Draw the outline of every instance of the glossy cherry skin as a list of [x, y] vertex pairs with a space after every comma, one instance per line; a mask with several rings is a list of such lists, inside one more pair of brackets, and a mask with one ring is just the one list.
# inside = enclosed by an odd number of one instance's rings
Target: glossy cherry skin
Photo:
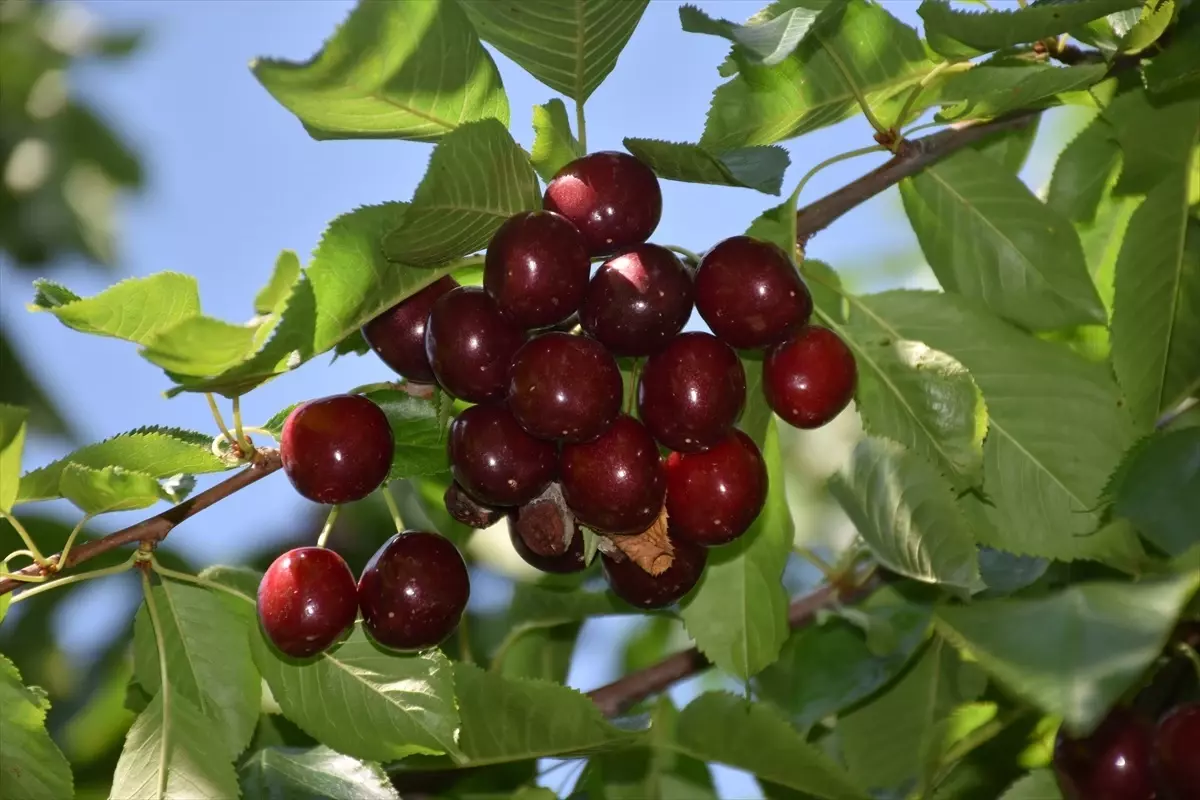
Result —
[[1200, 797], [1200, 702], [1194, 702], [1177, 707], [1165, 715], [1156, 726], [1153, 742], [1154, 766], [1159, 785], [1166, 793], [1167, 800], [1189, 800]]
[[763, 388], [768, 405], [787, 423], [797, 428], [812, 429], [825, 425], [845, 409], [853, 397], [857, 386], [857, 366], [853, 355], [843, 340], [834, 332], [824, 327], [808, 325], [793, 333], [790, 337], [769, 350], [764, 361]]
[[736, 348], [763, 348], [781, 341], [791, 331], [807, 322], [813, 310], [811, 295], [784, 251], [775, 245], [745, 236], [736, 236], [718, 243], [703, 257], [695, 279], [695, 300], [697, 309], [716, 337]]
[[562, 490], [567, 503], [581, 524], [604, 533], [638, 533], [649, 527], [657, 518], [662, 508], [665, 494], [665, 476], [654, 440], [642, 424], [628, 415], [621, 414], [603, 435], [590, 442], [563, 445], [560, 455], [560, 467]]
[[469, 402], [476, 403], [502, 399], [506, 394], [508, 383], [508, 368], [513, 356], [524, 340], [524, 332], [503, 317], [494, 303], [480, 286], [462, 286], [449, 292], [438, 299], [431, 310], [425, 333], [425, 350], [437, 382], [453, 396]]
[[620, 356], [645, 356], [661, 350], [686, 325], [693, 307], [693, 280], [687, 269], [671, 250], [652, 244], [641, 244], [626, 249], [612, 257], [601, 266], [589, 284], [580, 312], [580, 322], [585, 332], [602, 343], [614, 354]]
[[666, 505], [671, 536], [678, 540], [686, 540], [705, 547], [729, 543], [744, 534], [760, 513], [765, 503], [768, 487], [768, 477], [765, 463], [757, 446], [744, 432], [735, 429], [725, 438], [707, 450], [696, 453], [673, 453], [666, 459], [667, 491]]
[[1091, 735], [1082, 739], [1072, 739], [1060, 728], [1054, 747], [1053, 768], [1065, 800], [1151, 800], [1157, 796], [1151, 769], [1151, 727], [1148, 721], [1127, 708], [1116, 708]]
[[612, 151], [602, 151], [586, 155], [565, 165], [548, 184], [543, 200], [544, 207], [563, 216], [577, 228], [583, 237], [590, 255], [595, 256], [609, 255], [623, 248], [646, 241], [655, 230], [661, 218], [662, 196], [658, 179], [648, 166], [629, 154]]
[[607, 555], [601, 554], [604, 575], [612, 591], [625, 602], [644, 609], [665, 608], [683, 598], [700, 580], [707, 560], [707, 549], [671, 536], [674, 558], [670, 567], [655, 577], [651, 575], [629, 559], [618, 561]]
[[520, 505], [538, 496], [555, 476], [557, 452], [553, 443], [533, 437], [524, 431], [508, 409], [501, 405], [474, 405], [457, 416], [451, 424], [448, 439], [448, 451], [453, 477], [476, 501], [489, 506], [509, 506]]
[[542, 572], [560, 574], [576, 573], [586, 569], [583, 534], [579, 526], [575, 524], [573, 537], [565, 552], [555, 555], [542, 555], [534, 551], [516, 531], [522, 508], [509, 513], [508, 520], [509, 535], [513, 548], [524, 561]]
[[283, 553], [269, 567], [261, 580], [257, 595], [257, 611], [262, 628], [268, 639], [283, 653], [294, 658], [305, 658], [326, 650], [353, 624], [358, 612], [358, 603], [353, 573], [339, 554], [324, 547], [302, 547]]
[[394, 452], [393, 434], [386, 416], [378, 405], [362, 395], [335, 395], [309, 401], [295, 408], [285, 420], [280, 439], [280, 453], [284, 472], [298, 493], [316, 503], [339, 504], [362, 499], [378, 488], [388, 476]]
[[489, 527], [499, 521], [503, 514], [502, 510], [480, 503], [468, 494], [457, 481], [452, 481], [443, 495], [443, 502], [448, 514], [454, 519], [460, 523], [474, 529], [483, 529]]
[[370, 347], [388, 367], [407, 380], [418, 383], [433, 383], [435, 377], [425, 350], [424, 340], [427, 320], [432, 307], [439, 298], [460, 285], [451, 276], [445, 276], [376, 317], [362, 328], [362, 334]]
[[528, 329], [554, 325], [563, 321], [578, 309], [588, 284], [591, 266], [583, 238], [571, 223], [561, 216], [548, 210], [517, 213], [502, 224], [490, 242], [486, 251], [483, 286], [506, 319], [521, 328]]
[[689, 332], [680, 335], [646, 361], [639, 379], [637, 399], [640, 418], [658, 442], [670, 449], [681, 452], [695, 452], [713, 446], [729, 433], [745, 405], [746, 391], [745, 371], [735, 351], [709, 333]]
[[510, 368], [508, 405], [514, 417], [528, 433], [541, 439], [579, 442], [594, 439], [606, 430], [620, 412], [623, 393], [622, 377], [617, 362], [602, 344], [592, 339], [560, 332], [548, 332], [532, 338], [517, 351]]
[[377, 643], [389, 648], [412, 651], [431, 648], [445, 640], [456, 628], [469, 600], [470, 584], [467, 567], [457, 548], [447, 539], [435, 533], [407, 530], [393, 536], [379, 548], [366, 565], [358, 583], [358, 600], [366, 630]]

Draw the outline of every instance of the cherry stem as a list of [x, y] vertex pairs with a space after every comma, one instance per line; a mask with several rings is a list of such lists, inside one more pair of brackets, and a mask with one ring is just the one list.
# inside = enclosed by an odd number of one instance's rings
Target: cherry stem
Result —
[[235, 432], [237, 446], [241, 449], [243, 458], [249, 458], [254, 452], [253, 445], [245, 435], [240, 407], [240, 396], [234, 396], [232, 399], [232, 415], [235, 427], [234, 434]]
[[40, 567], [44, 567], [47, 562], [46, 558], [43, 556], [30, 535], [17, 518], [7, 511], [0, 509], [0, 518], [6, 519], [18, 534], [28, 549], [29, 554], [36, 564]]
[[316, 546], [322, 548], [326, 547], [326, 543], [335, 523], [340, 511], [340, 506], [333, 505], [327, 517], [323, 528], [319, 535]]
[[877, 144], [869, 147], [865, 147], [833, 156], [817, 164], [801, 178], [794, 192], [794, 196], [798, 199], [806, 185], [815, 175], [824, 169], [836, 163], [863, 155], [877, 152], [886, 151], [887, 148]]
[[[946, 70], [955, 66], [958, 70], [963, 69], [960, 65], [965, 64], [968, 69], [972, 65], [968, 62], [958, 62], [944, 61], [936, 66], [920, 81], [912, 87], [903, 107], [897, 116], [891, 131], [898, 132], [907, 122], [909, 114], [916, 100], [933, 79]], [[903, 141], [903, 136], [896, 135], [893, 151], [899, 146], [899, 142]]]
[[830, 583], [835, 583], [836, 571], [831, 564], [819, 556], [809, 548], [797, 547], [793, 549], [795, 554], [819, 570], [826, 581]]
[[470, 615], [464, 611], [460, 618], [456, 634], [459, 646], [459, 660], [470, 665], [475, 663], [473, 655], [471, 651], [468, 620]]
[[1177, 642], [1175, 648], [1192, 666], [1195, 670], [1198, 679], [1200, 679], [1200, 654], [1188, 644], [1185, 642]]
[[209, 406], [210, 411], [219, 430], [226, 442], [233, 443], [238, 441], [230, 432], [224, 420], [213, 393], [205, 393], [205, 397]]
[[885, 134], [889, 131], [878, 119], [861, 89], [857, 84], [847, 67], [838, 54], [832, 49], [826, 48], [825, 52], [830, 57], [841, 76], [844, 83], [854, 96], [864, 115], [873, 128], [879, 133]]
[[151, 564], [153, 570], [162, 577], [191, 584], [211, 590], [223, 592], [244, 601], [254, 603], [253, 598], [229, 586], [202, 578], [188, 573], [177, 571], [165, 567], [155, 558], [151, 558]]
[[580, 147], [584, 154], [588, 153], [586, 122], [584, 106], [584, 102], [576, 100], [576, 137]]
[[389, 485], [385, 483], [380, 489], [380, 493], [383, 498], [393, 522], [397, 533], [403, 532], [405, 528], [402, 516]]
[[[153, 594], [148, 572], [144, 570], [141, 573], [141, 582], [147, 610], [154, 634], [160, 669], [160, 690], [162, 706], [162, 717], [164, 721], [170, 719], [170, 689], [165, 642], [161, 623]], [[168, 773], [166, 762], [170, 744], [168, 726], [164, 726], [159, 755], [159, 772], [156, 796], [165, 796]]]
[[111, 567], [79, 573], [53, 580], [45, 580], [44, 575], [41, 585], [28, 589], [13, 597], [12, 604], [24, 601], [35, 595], [57, 589], [63, 586], [93, 579], [127, 572], [133, 567], [136, 560], [136, 553], [120, 564]]
[[672, 251], [682, 256], [687, 260], [697, 265], [702, 261], [701, 256], [693, 251], [678, 245], [662, 245], [666, 249]]
[[60, 553], [53, 557], [53, 562], [50, 568], [52, 572], [57, 572], [61, 569], [61, 565], [65, 564], [76, 538], [83, 528], [92, 518], [92, 514], [86, 514], [76, 525], [72, 530], [67, 539]]

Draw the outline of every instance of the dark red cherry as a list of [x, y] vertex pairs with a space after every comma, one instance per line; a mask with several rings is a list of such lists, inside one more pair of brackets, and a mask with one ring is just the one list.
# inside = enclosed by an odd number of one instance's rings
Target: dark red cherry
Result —
[[837, 334], [824, 327], [810, 325], [802, 328], [768, 351], [764, 362], [763, 387], [768, 406], [787, 423], [797, 428], [810, 429], [825, 425], [845, 409], [853, 397], [857, 386], [857, 369], [855, 359], [849, 348]]
[[697, 310], [716, 336], [735, 348], [763, 348], [781, 341], [791, 331], [807, 322], [813, 310], [811, 295], [785, 252], [775, 245], [745, 236], [735, 236], [719, 243], [704, 255], [695, 278], [695, 299]]
[[498, 509], [480, 503], [468, 494], [457, 481], [452, 481], [443, 495], [443, 501], [448, 514], [454, 519], [462, 524], [475, 529], [483, 529], [497, 523], [504, 513]]
[[[580, 572], [586, 568], [583, 535], [582, 530], [569, 514], [563, 515], [551, 500], [541, 500], [522, 506], [508, 514], [508, 524], [510, 539], [515, 550], [524, 561], [542, 572], [553, 573], [569, 573]], [[566, 524], [571, 525], [571, 536], [568, 543], [564, 534]]]
[[451, 277], [445, 276], [392, 307], [369, 322], [362, 328], [362, 334], [370, 347], [388, 367], [407, 380], [420, 383], [433, 383], [435, 378], [425, 350], [424, 339], [427, 320], [432, 307], [439, 298], [460, 285]]
[[693, 299], [693, 283], [690, 274], [675, 254], [665, 248], [651, 244], [640, 244], [624, 250], [604, 263], [590, 282], [580, 312], [580, 321], [584, 330], [618, 356], [645, 356], [660, 350], [681, 331], [691, 315]]
[[1177, 706], [1160, 720], [1155, 730], [1153, 742], [1154, 766], [1160, 788], [1164, 790], [1167, 800], [1189, 800], [1200, 797], [1200, 701]]
[[603, 533], [638, 533], [649, 527], [659, 515], [663, 505], [665, 490], [665, 477], [655, 442], [644, 426], [631, 417], [622, 413], [601, 437], [589, 442], [563, 445], [560, 457], [562, 490], [567, 503], [581, 524]]
[[366, 565], [358, 583], [358, 602], [362, 612], [365, 629], [378, 644], [398, 650], [420, 650], [433, 647], [445, 640], [456, 628], [469, 600], [470, 582], [466, 564], [456, 547], [447, 539], [435, 533], [407, 530], [393, 536], [379, 548]]
[[298, 493], [311, 501], [327, 504], [340, 504], [362, 499], [378, 488], [388, 476], [394, 452], [393, 435], [388, 419], [378, 405], [362, 395], [335, 395], [306, 402], [293, 409], [285, 420], [280, 439], [280, 452], [283, 470]]
[[750, 526], [761, 512], [767, 496], [768, 478], [765, 463], [755, 442], [742, 431], [736, 429], [710, 449], [695, 453], [673, 453], [666, 459], [667, 491], [666, 505], [671, 536], [705, 546], [721, 545], [740, 537]]
[[354, 622], [359, 609], [353, 573], [339, 554], [324, 547], [302, 547], [285, 552], [272, 563], [261, 580], [257, 595], [257, 612], [263, 630], [269, 640], [284, 654], [297, 658], [312, 656], [328, 649]]
[[588, 441], [603, 433], [620, 412], [623, 395], [622, 377], [615, 359], [602, 344], [592, 339], [561, 332], [548, 332], [532, 338], [518, 350], [511, 365], [508, 404], [513, 415], [525, 430], [532, 435], [547, 440], [561, 439], [568, 442]]
[[549, 326], [562, 322], [579, 308], [588, 282], [591, 266], [583, 239], [573, 225], [560, 215], [548, 211], [520, 212], [509, 218], [497, 231], [487, 247], [483, 284], [486, 291], [506, 318], [519, 327], [526, 329]]
[[453, 396], [472, 403], [503, 399], [507, 391], [508, 368], [513, 356], [525, 339], [523, 331], [502, 317], [494, 302], [478, 286], [462, 286], [447, 293], [437, 300], [431, 310], [425, 333], [425, 350], [437, 382]]
[[707, 549], [671, 536], [674, 558], [670, 567], [655, 577], [627, 558], [617, 560], [607, 555], [601, 555], [604, 575], [612, 591], [625, 602], [644, 609], [662, 608], [671, 605], [685, 596], [699, 581], [707, 561]]
[[1054, 746], [1053, 765], [1059, 787], [1066, 800], [1151, 800], [1157, 796], [1151, 770], [1151, 741], [1152, 731], [1150, 723], [1129, 708], [1115, 708], [1090, 736], [1077, 739], [1071, 737], [1061, 728]]
[[661, 189], [657, 177], [647, 165], [629, 154], [611, 151], [603, 151], [586, 155], [565, 165], [548, 184], [543, 200], [545, 209], [559, 213], [574, 225], [582, 235], [591, 256], [608, 255], [628, 246], [645, 242], [655, 230], [660, 220], [662, 207]]
[[746, 394], [745, 371], [735, 351], [711, 334], [700, 332], [687, 332], [673, 339], [664, 350], [650, 357], [645, 363], [638, 384], [638, 406], [640, 418], [655, 438], [666, 447], [681, 452], [695, 452], [713, 446], [729, 433], [744, 407]]
[[449, 426], [448, 451], [453, 477], [477, 502], [493, 506], [510, 506], [522, 504], [538, 496], [555, 476], [556, 450], [552, 443], [534, 437], [525, 432], [507, 408], [497, 405], [475, 405], [460, 413]]

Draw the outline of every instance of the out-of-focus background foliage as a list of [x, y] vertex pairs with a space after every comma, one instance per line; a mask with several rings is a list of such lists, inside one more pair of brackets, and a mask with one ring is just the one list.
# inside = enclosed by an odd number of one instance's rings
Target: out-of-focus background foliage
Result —
[[[315, 141], [255, 82], [246, 64], [258, 54], [306, 59], [351, 8], [351, 0], [228, 0], [106, 0], [82, 4], [1, 0], [0, 25], [0, 401], [30, 406], [34, 431], [26, 450], [26, 466], [43, 464], [77, 445], [149, 423], [215, 431], [203, 399], [193, 394], [165, 400], [166, 379], [120, 342], [81, 336], [24, 309], [35, 277], [52, 276], [86, 296], [119, 279], [167, 269], [196, 274], [203, 288], [205, 309], [228, 318], [241, 313], [282, 247], [309, 252], [329, 219], [359, 205], [409, 197], [423, 173], [431, 146], [387, 141]], [[53, 702], [49, 726], [75, 768], [79, 797], [104, 797], [132, 713], [123, 709], [130, 670], [126, 649], [138, 594], [128, 575], [45, 595], [13, 609], [0, 632], [0, 650], [14, 660], [27, 682], [44, 686]], [[591, 149], [618, 149], [625, 135], [695, 140], [726, 49], [716, 38], [685, 35], [679, 28], [676, 2], [653, 2], [613, 74], [588, 104]], [[165, 564], [194, 569], [219, 561], [264, 567], [287, 546], [314, 540], [323, 512], [298, 498], [280, 474], [179, 527], [163, 550]], [[894, 189], [853, 212], [814, 242], [809, 254], [833, 264], [853, 288], [932, 284]], [[853, 532], [824, 492], [824, 479], [842, 464], [859, 431], [850, 411], [828, 428], [811, 434], [783, 429], [798, 547], [827, 555], [846, 546]], [[610, 618], [586, 623], [571, 657], [570, 639], [548, 660], [548, 670], [569, 670], [569, 684], [587, 690], [685, 645], [682, 629], [669, 621]], [[740, 233], [773, 200], [750, 191], [675, 183], [664, 185], [665, 213], [654, 240], [702, 250], [724, 236]], [[473, 591], [469, 623], [475, 646], [485, 653], [505, 632], [504, 611], [514, 582], [535, 577], [513, 553], [501, 529], [472, 537]], [[375, 359], [350, 357], [281, 377], [243, 400], [248, 424], [257, 424], [293, 402], [389, 377]], [[356, 570], [391, 532], [391, 522], [376, 500], [366, 500], [342, 515], [332, 540]], [[787, 186], [819, 160], [870, 142], [870, 128], [860, 117], [786, 144], [793, 158]], [[1045, 182], [1052, 159], [1087, 112], [1063, 109], [1047, 114], [1023, 174], [1036, 189]], [[511, 102], [514, 136], [531, 146], [530, 107], [550, 98], [547, 90], [495, 52]], [[48, 503], [21, 517], [44, 551], [56, 551], [77, 519], [70, 506]], [[837, 165], [810, 182], [803, 204], [839, 186], [882, 160], [877, 156]], [[727, 0], [698, 4], [714, 16], [744, 20], [763, 3]], [[755, 784], [722, 767], [714, 773], [723, 796], [755, 796]], [[791, 590], [802, 591], [821, 576], [799, 556], [786, 576]], [[888, 11], [916, 26], [915, 2], [885, 2]], [[90, 536], [135, 522], [139, 514], [112, 514]], [[417, 496], [402, 496], [409, 524], [424, 525]], [[569, 766], [547, 777], [555, 788], [573, 777]], [[681, 703], [698, 689], [695, 680], [674, 690]], [[10, 552], [17, 538], [3, 525], [0, 547]]]

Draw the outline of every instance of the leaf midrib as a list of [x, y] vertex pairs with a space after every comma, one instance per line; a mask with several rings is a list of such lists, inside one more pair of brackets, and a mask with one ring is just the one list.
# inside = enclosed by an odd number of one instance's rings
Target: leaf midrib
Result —
[[1179, 312], [1179, 307], [1182, 287], [1186, 245], [1186, 235], [1189, 224], [1187, 183], [1189, 183], [1191, 162], [1197, 157], [1193, 152], [1181, 174], [1181, 179], [1184, 183], [1183, 204], [1181, 211], [1182, 224], [1178, 226], [1178, 233], [1175, 250], [1174, 270], [1164, 344], [1161, 371], [1157, 384], [1156, 399], [1156, 407], [1153, 412], [1156, 417], [1166, 403], [1167, 376], [1170, 359], [1173, 334]]

